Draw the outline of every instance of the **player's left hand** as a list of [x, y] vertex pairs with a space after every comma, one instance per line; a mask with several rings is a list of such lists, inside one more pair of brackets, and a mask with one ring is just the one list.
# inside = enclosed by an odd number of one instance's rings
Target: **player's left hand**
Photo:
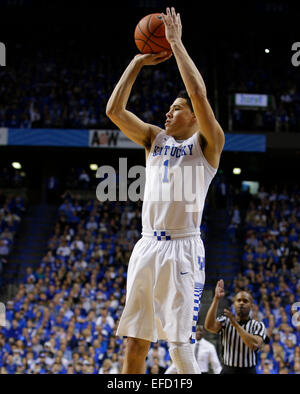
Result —
[[163, 62], [167, 60], [172, 56], [172, 52], [167, 51], [163, 51], [158, 53], [152, 54], [138, 54], [135, 56], [135, 60], [141, 62], [142, 66], [156, 65]]
[[171, 9], [169, 8], [166, 9], [166, 14], [162, 13], [161, 15], [163, 19], [163, 21], [165, 25], [165, 32], [166, 38], [169, 42], [169, 43], [181, 41], [182, 31], [182, 26], [181, 22], [180, 15], [178, 12], [176, 15], [175, 9], [173, 6]]
[[234, 326], [238, 325], [238, 323], [235, 317], [231, 311], [227, 309], [224, 309], [224, 315], [229, 319], [230, 323]]

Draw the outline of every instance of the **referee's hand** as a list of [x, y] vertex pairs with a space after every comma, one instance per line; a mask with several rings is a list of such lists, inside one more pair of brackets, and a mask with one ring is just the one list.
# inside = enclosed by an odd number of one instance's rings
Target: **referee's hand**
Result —
[[218, 281], [215, 289], [215, 296], [218, 300], [224, 297], [225, 293], [224, 288], [224, 283], [223, 279], [222, 279]]
[[229, 320], [231, 324], [235, 327], [239, 324], [238, 323], [235, 317], [231, 311], [227, 309], [224, 309], [224, 314]]

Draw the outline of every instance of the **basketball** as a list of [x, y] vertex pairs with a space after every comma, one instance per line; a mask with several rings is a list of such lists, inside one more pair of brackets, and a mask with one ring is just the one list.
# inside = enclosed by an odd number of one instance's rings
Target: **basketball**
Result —
[[170, 45], [165, 36], [165, 28], [163, 20], [160, 13], [154, 13], [146, 16], [141, 19], [137, 25], [135, 30], [134, 37], [136, 45], [140, 52], [144, 54], [153, 53], [158, 53], [166, 50], [171, 51]]

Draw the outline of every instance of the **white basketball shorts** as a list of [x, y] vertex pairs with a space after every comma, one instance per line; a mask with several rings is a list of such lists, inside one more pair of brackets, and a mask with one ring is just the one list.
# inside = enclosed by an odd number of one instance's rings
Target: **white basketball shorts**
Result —
[[169, 240], [170, 237], [144, 236], [138, 241], [133, 250], [129, 263], [127, 275], [127, 285], [126, 302], [117, 331], [117, 335], [144, 339], [153, 342], [160, 340], [165, 340], [169, 342], [187, 342], [191, 339], [194, 343], [201, 297], [205, 280], [205, 253], [203, 243], [198, 233], [197, 235]]

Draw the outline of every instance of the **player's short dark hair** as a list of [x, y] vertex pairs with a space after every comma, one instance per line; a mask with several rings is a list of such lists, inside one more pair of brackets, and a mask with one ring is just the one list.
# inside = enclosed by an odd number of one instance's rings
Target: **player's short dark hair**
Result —
[[190, 108], [192, 112], [194, 112], [191, 100], [186, 90], [182, 90], [178, 93], [177, 98], [182, 98], [186, 99], [187, 103]]

